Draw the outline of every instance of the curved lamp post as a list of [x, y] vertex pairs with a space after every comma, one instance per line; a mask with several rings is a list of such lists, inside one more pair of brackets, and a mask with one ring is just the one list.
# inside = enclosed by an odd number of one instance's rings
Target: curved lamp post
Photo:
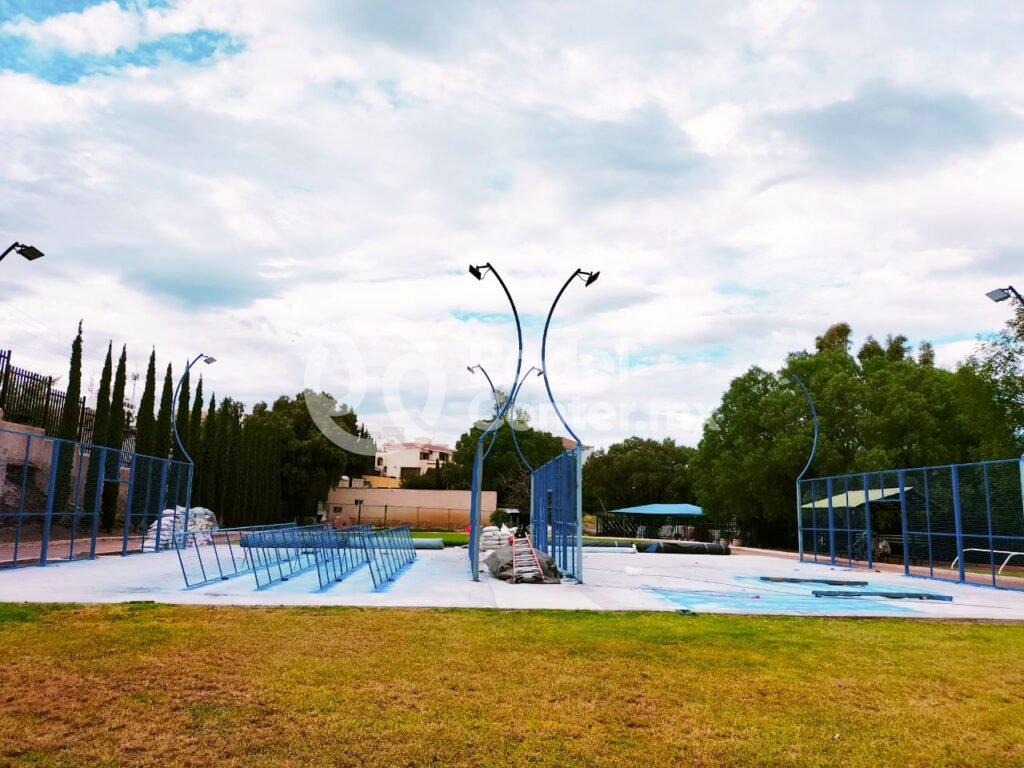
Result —
[[796, 495], [798, 530], [798, 548], [800, 561], [802, 562], [804, 555], [802, 531], [802, 521], [800, 483], [811, 465], [817, 448], [819, 437], [819, 424], [815, 406], [812, 398], [807, 388], [799, 377], [792, 374], [788, 377], [801, 388], [808, 402], [813, 420], [814, 432], [813, 442], [810, 454], [804, 467], [796, 479]]
[[[471, 575], [474, 580], [479, 580], [478, 564], [479, 552], [478, 534], [479, 530], [478, 517], [480, 516], [483, 451], [484, 438], [498, 428], [512, 400], [511, 395], [499, 410], [495, 418], [479, 438], [473, 466], [472, 485], [470, 540], [470, 549]], [[523, 343], [521, 323], [514, 301], [504, 281], [496, 269], [489, 262], [483, 265], [470, 265], [468, 269], [472, 276], [481, 281], [492, 271], [500, 284], [510, 304], [516, 324], [518, 347], [518, 360], [512, 387], [509, 392], [514, 393], [518, 385], [523, 355]]]
[[998, 303], [1007, 300], [1012, 296], [1024, 307], [1024, 298], [1012, 285], [1005, 288], [998, 288], [986, 293], [986, 296], [993, 301]]
[[33, 246], [15, 242], [0, 254], [0, 262], [11, 252], [15, 251], [29, 261], [33, 261], [44, 256], [44, 253], [37, 248]]
[[176, 424], [176, 409], [181, 388], [185, 377], [193, 366], [201, 360], [208, 365], [216, 362], [216, 358], [200, 352], [187, 366], [178, 381], [173, 397], [171, 417], [174, 436], [180, 450], [189, 465], [186, 495], [185, 510], [184, 531], [188, 532], [188, 525], [194, 469], [194, 462], [181, 441]]
[[572, 281], [577, 278], [582, 279], [587, 287], [592, 284], [598, 279], [600, 272], [587, 272], [578, 268], [567, 280], [557, 294], [550, 308], [545, 324], [542, 338], [541, 357], [541, 373], [543, 377], [546, 391], [552, 405], [562, 424], [576, 442], [578, 447], [582, 447], [582, 442], [566, 421], [558, 407], [553, 395], [548, 378], [546, 359], [546, 348], [547, 336], [552, 316], [556, 306], [562, 295]]

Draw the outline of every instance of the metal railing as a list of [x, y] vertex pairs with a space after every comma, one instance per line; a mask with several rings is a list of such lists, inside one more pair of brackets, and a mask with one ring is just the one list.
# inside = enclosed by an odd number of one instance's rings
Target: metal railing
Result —
[[799, 484], [799, 530], [804, 560], [842, 565], [866, 564], [871, 568], [877, 560], [891, 560], [902, 564], [905, 574], [1024, 590], [1024, 567], [1009, 565], [1013, 557], [1024, 550], [1024, 458], [884, 471], [803, 480]]
[[160, 550], [160, 535], [150, 536], [152, 525], [159, 529], [165, 508], [183, 504], [190, 466], [180, 462], [24, 432], [0, 429], [0, 568], [21, 565], [44, 565], [56, 561], [95, 557], [100, 554], [122, 554]]
[[582, 583], [582, 520], [580, 491], [581, 483], [582, 451], [578, 448], [573, 448], [556, 457], [535, 470], [531, 477], [531, 526], [534, 548], [550, 555], [562, 575]]

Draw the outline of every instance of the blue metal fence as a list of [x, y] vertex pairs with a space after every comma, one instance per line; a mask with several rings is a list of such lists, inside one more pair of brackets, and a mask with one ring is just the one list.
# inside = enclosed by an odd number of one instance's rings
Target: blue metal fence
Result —
[[320, 589], [324, 590], [336, 582], [341, 581], [364, 565], [368, 563], [367, 549], [363, 538], [372, 532], [372, 526], [367, 524], [348, 527], [334, 531], [327, 530], [321, 535], [316, 552], [316, 565]]
[[367, 557], [375, 589], [381, 589], [388, 583], [395, 580], [416, 558], [415, 551], [409, 526], [375, 531], [362, 537], [367, 553]]
[[798, 483], [799, 533], [803, 560], [843, 565], [889, 561], [902, 564], [905, 574], [1024, 590], [1024, 458], [995, 461], [864, 473], [803, 480]]
[[551, 460], [534, 471], [531, 478], [531, 526], [534, 547], [550, 555], [554, 560], [562, 576], [574, 578], [578, 583], [583, 581], [582, 562], [582, 511], [581, 492], [582, 450], [578, 447], [569, 450]]
[[[189, 464], [30, 433], [0, 429], [0, 568], [21, 565], [41, 565], [111, 553], [125, 554], [159, 549], [164, 538], [147, 535], [154, 522], [159, 528], [162, 510], [185, 502]], [[103, 517], [105, 494], [110, 513]]]
[[294, 523], [275, 524], [203, 531], [198, 530], [177, 532], [173, 534], [173, 541], [185, 583], [186, 589], [202, 586], [251, 572], [253, 568], [253, 562], [248, 556], [248, 550], [242, 546], [242, 536], [254, 532], [296, 528]]

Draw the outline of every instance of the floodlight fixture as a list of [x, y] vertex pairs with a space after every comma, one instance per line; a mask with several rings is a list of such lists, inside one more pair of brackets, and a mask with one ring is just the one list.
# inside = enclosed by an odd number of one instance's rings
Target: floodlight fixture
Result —
[[1002, 302], [1012, 297], [1016, 297], [1017, 301], [1024, 305], [1024, 298], [1012, 285], [1005, 288], [998, 288], [986, 293], [986, 296], [996, 303]]
[[202, 359], [205, 364], [211, 364], [216, 362], [216, 358], [212, 356], [208, 356], [204, 355]]
[[489, 263], [482, 265], [470, 265], [469, 270], [470, 274], [480, 281], [485, 277], [487, 273], [493, 269], [491, 265]]
[[580, 278], [585, 280], [585, 287], [592, 285], [599, 278], [600, 272], [598, 271], [588, 272], [580, 270], [579, 271]]
[[15, 251], [29, 261], [33, 261], [44, 256], [44, 252], [33, 246], [15, 242], [5, 250], [0, 256], [0, 262], [12, 251]]

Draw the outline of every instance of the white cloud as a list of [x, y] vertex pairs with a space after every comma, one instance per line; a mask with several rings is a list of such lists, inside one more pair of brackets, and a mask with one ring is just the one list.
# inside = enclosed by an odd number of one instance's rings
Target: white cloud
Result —
[[[475, 415], [483, 382], [464, 368], [480, 361], [506, 390], [515, 366], [514, 328], [485, 315], [506, 312], [505, 298], [493, 277], [479, 284], [464, 273], [467, 263], [494, 262], [502, 271], [526, 321], [526, 365], [539, 364], [541, 327], [554, 294], [575, 267], [602, 270], [595, 286], [570, 285], [556, 312], [548, 348], [552, 388], [586, 443], [605, 444], [633, 433], [692, 441], [729, 380], [753, 363], [775, 369], [789, 351], [805, 348], [832, 322], [850, 322], [858, 338], [896, 333], [936, 341], [939, 364], [955, 363], [976, 333], [1000, 326], [1006, 311], [984, 300], [983, 291], [1006, 281], [1024, 235], [1016, 204], [1024, 193], [1024, 144], [1007, 135], [966, 154], [923, 156], [910, 172], [830, 175], [804, 142], [771, 120], [781, 113], [826, 109], [882, 79], [896, 92], [950, 93], [1020, 111], [1024, 20], [1014, 3], [994, 4], [983, 14], [940, 2], [924, 20], [886, 4], [708, 3], [696, 9], [652, 1], [641, 13], [625, 6], [542, 2], [450, 12], [441, 25], [415, 25], [385, 4], [346, 7], [315, 0], [278, 5], [227, 0], [194, 0], [164, 8], [120, 9], [114, 2], [36, 22], [12, 20], [2, 28], [39, 46], [74, 53], [106, 53], [172, 34], [214, 29], [239, 40], [242, 50], [195, 65], [174, 61], [53, 86], [24, 74], [0, 73], [0, 96], [17, 116], [0, 126], [0, 230], [48, 252], [42, 261], [4, 260], [0, 309], [6, 319], [0, 346], [12, 346], [17, 364], [60, 375], [77, 319], [85, 317], [87, 367], [97, 377], [107, 337], [128, 344], [133, 367], [142, 371], [154, 343], [162, 365], [204, 351], [218, 355], [205, 389], [251, 402], [301, 390], [308, 361], [318, 348], [329, 350], [323, 386], [354, 402], [374, 432], [392, 426], [453, 441]], [[537, 424], [562, 432], [537, 379], [522, 390]], [[448, 397], [439, 411], [428, 399], [430, 381]]]

